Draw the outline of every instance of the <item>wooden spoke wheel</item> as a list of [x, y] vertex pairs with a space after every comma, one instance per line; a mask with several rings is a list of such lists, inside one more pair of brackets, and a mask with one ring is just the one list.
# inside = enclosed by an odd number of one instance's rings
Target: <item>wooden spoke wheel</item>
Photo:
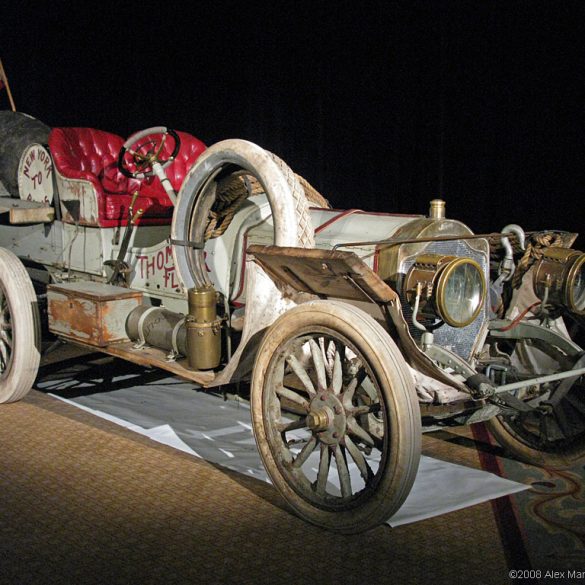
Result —
[[255, 435], [264, 464], [274, 484], [297, 513], [310, 522], [331, 530], [348, 533], [364, 531], [385, 521], [401, 506], [409, 492], [417, 472], [420, 455], [420, 415], [411, 375], [397, 347], [383, 328], [363, 311], [343, 303], [327, 301], [313, 301], [296, 307], [279, 318], [267, 332], [257, 354], [252, 383], [252, 414]]
[[[501, 445], [518, 458], [529, 463], [545, 467], [560, 469], [571, 467], [585, 460], [585, 375], [522, 389], [514, 393], [529, 407], [526, 411], [500, 415], [487, 422], [487, 426]], [[550, 371], [581, 368], [585, 366], [585, 354], [577, 347], [564, 342], [558, 345], [527, 339], [517, 341], [514, 351], [521, 353], [527, 351], [537, 352], [534, 359], [549, 364]], [[526, 376], [536, 377], [538, 373], [530, 372]]]
[[40, 359], [40, 321], [37, 300], [32, 283], [25, 268], [17, 257], [8, 250], [0, 248], [0, 403], [14, 402], [25, 396], [32, 386], [37, 375]]

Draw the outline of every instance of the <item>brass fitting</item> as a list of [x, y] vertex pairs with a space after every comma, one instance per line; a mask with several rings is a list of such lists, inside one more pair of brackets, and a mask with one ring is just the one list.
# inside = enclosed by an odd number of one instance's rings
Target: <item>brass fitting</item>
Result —
[[313, 431], [319, 431], [327, 429], [330, 423], [328, 413], [323, 409], [320, 409], [309, 412], [306, 418], [306, 423], [309, 429]]
[[432, 219], [445, 219], [446, 215], [446, 204], [444, 200], [438, 199], [434, 199], [430, 201], [429, 217]]

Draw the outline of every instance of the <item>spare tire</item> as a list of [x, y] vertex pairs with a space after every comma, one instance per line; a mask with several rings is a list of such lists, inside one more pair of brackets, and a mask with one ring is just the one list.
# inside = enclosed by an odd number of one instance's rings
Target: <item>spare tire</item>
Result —
[[272, 212], [274, 228], [274, 244], [279, 246], [314, 248], [314, 232], [311, 222], [309, 207], [302, 188], [290, 168], [276, 156], [249, 141], [237, 139], [229, 139], [214, 144], [201, 154], [185, 178], [177, 198], [177, 202], [173, 215], [171, 234], [175, 268], [181, 283], [187, 289], [206, 285], [210, 283], [205, 262], [205, 250], [190, 246], [191, 242], [203, 243], [206, 224], [202, 219], [207, 218], [216, 196], [215, 188], [209, 188], [220, 172], [226, 168], [241, 169], [257, 179], [267, 196]]
[[0, 111], [0, 181], [12, 197], [19, 198], [18, 183], [18, 168], [21, 156], [26, 147], [32, 143], [47, 144], [50, 128], [38, 120], [24, 113], [8, 111]]

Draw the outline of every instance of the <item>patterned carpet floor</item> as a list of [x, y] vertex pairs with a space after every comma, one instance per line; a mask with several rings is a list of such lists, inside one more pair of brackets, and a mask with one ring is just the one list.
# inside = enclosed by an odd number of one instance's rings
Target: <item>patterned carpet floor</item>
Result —
[[[583, 583], [582, 577], [571, 578], [568, 572], [585, 571], [585, 500], [582, 468], [558, 473], [527, 466], [504, 456], [483, 428], [438, 432], [423, 436], [423, 452], [433, 457], [490, 471], [533, 485], [530, 490], [394, 529], [383, 526], [360, 535], [340, 536], [318, 529], [293, 516], [272, 486], [182, 453], [66, 404], [35, 389], [21, 402], [0, 407], [0, 584], [15, 585], [64, 583], [81, 584], [167, 584], [208, 583], [299, 584], [454, 583], [501, 584], [520, 580], [525, 583]], [[546, 571], [566, 572], [559, 581], [546, 577]], [[510, 579], [509, 570], [527, 571], [522, 579]], [[541, 579], [529, 578], [540, 571]]]

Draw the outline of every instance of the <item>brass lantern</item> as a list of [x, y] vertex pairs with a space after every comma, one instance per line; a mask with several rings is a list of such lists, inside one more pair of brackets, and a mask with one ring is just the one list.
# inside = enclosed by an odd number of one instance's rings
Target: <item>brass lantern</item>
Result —
[[418, 309], [420, 315], [431, 318], [438, 318], [453, 327], [465, 327], [474, 321], [480, 313], [486, 299], [486, 281], [480, 265], [473, 259], [462, 257], [428, 254], [418, 256], [405, 277], [404, 290], [410, 304], [415, 305], [418, 296]]
[[535, 293], [544, 303], [561, 306], [578, 315], [585, 315], [585, 254], [577, 250], [557, 247], [552, 247], [547, 249], [536, 265], [533, 282]]

